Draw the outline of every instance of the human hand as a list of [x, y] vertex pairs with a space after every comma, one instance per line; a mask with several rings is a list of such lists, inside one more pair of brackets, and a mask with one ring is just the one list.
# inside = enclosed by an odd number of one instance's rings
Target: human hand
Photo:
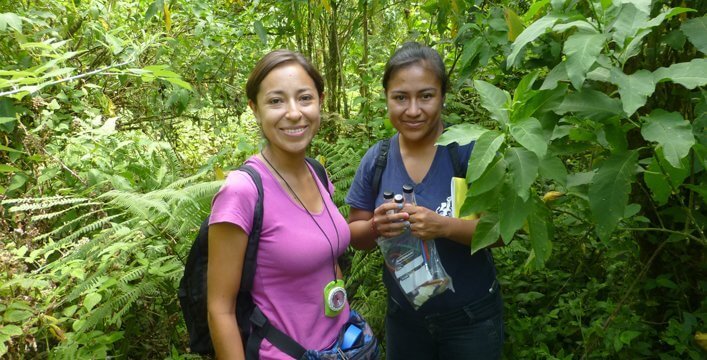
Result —
[[401, 205], [394, 203], [384, 203], [374, 210], [372, 221], [372, 227], [376, 233], [384, 237], [393, 237], [401, 234], [409, 225], [408, 219], [409, 215], [404, 212], [399, 212]]
[[410, 225], [411, 233], [418, 238], [424, 240], [429, 240], [440, 237], [446, 237], [446, 231], [449, 227], [447, 222], [449, 218], [438, 214], [436, 212], [424, 207], [406, 204], [402, 211], [408, 214], [408, 221]]

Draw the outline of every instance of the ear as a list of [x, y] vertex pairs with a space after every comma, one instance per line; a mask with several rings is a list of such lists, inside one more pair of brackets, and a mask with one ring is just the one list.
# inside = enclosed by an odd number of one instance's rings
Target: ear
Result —
[[260, 125], [260, 121], [257, 110], [257, 106], [252, 100], [248, 100], [248, 106], [251, 110], [253, 112], [254, 116], [256, 119], [257, 124]]

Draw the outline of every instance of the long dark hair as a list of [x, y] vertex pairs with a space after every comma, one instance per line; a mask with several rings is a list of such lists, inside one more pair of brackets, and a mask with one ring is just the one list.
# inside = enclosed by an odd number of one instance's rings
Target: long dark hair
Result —
[[446, 94], [448, 85], [448, 77], [443, 60], [437, 51], [429, 47], [416, 42], [406, 42], [399, 48], [393, 54], [386, 64], [382, 84], [385, 91], [387, 94], [387, 85], [394, 72], [403, 68], [416, 64], [428, 65], [438, 78], [440, 82], [443, 97]]

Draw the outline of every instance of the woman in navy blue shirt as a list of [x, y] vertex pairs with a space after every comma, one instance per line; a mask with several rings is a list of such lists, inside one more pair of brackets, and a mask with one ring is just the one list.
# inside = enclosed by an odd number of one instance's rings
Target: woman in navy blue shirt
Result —
[[[435, 145], [445, 127], [441, 117], [448, 81], [443, 61], [435, 50], [417, 43], [406, 43], [394, 53], [386, 65], [383, 81], [389, 117], [397, 132], [391, 139], [386, 163], [377, 192], [373, 184], [376, 158], [380, 151], [381, 142], [370, 148], [362, 159], [346, 199], [351, 208], [349, 218], [352, 246], [358, 249], [373, 249], [377, 238], [398, 236], [407, 228], [417, 237], [426, 241], [434, 241], [445, 270], [451, 276], [455, 291], [448, 290], [431, 298], [415, 310], [387, 270], [382, 273], [388, 292], [388, 309], [386, 319], [386, 353], [388, 359], [500, 359], [504, 336], [503, 323], [503, 307], [493, 259], [489, 250], [483, 250], [471, 255], [470, 250], [478, 220], [464, 220], [451, 217], [450, 200], [450, 182], [454, 174], [453, 159], [459, 159], [465, 171], [473, 144], [451, 148]], [[401, 192], [403, 184], [413, 184], [417, 206], [406, 205], [403, 210], [393, 214], [386, 214], [399, 206], [393, 203], [383, 203], [383, 191]], [[451, 157], [448, 151], [458, 151], [458, 156]]]

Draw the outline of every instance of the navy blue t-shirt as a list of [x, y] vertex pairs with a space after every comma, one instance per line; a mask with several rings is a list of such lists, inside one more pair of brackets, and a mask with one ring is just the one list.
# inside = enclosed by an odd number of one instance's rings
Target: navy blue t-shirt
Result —
[[[406, 171], [401, 156], [397, 133], [391, 139], [386, 168], [382, 175], [379, 193], [375, 194], [372, 185], [376, 158], [380, 151], [380, 142], [370, 148], [362, 159], [345, 200], [350, 207], [372, 212], [383, 202], [382, 192], [387, 191], [402, 193], [403, 184], [413, 184], [417, 205], [425, 207], [445, 216], [451, 216], [450, 199], [451, 187], [450, 182], [455, 173], [447, 147], [438, 146], [432, 165], [421, 183], [414, 183]], [[495, 279], [496, 273], [492, 257], [489, 250], [480, 251], [471, 256], [469, 247], [445, 238], [435, 239], [438, 252], [446, 272], [451, 276], [455, 293], [449, 290], [428, 300], [418, 310], [419, 314], [443, 313], [465, 305], [487, 294]], [[383, 270], [383, 280], [391, 297], [405, 310], [414, 311], [412, 307], [390, 273]], [[466, 170], [473, 144], [457, 147], [464, 171]]]

